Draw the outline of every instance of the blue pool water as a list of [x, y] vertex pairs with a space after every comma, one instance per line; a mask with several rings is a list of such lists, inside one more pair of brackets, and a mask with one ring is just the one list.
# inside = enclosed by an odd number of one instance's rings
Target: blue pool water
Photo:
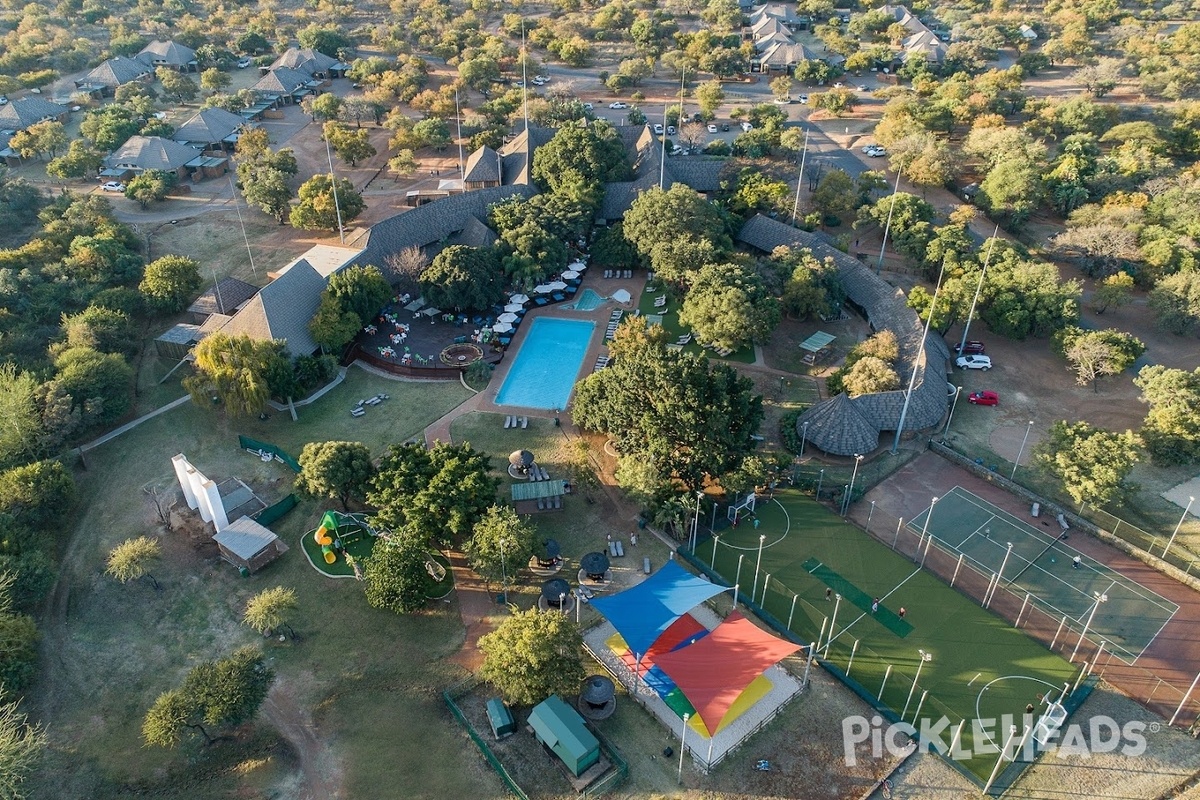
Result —
[[535, 319], [496, 397], [496, 404], [548, 410], [565, 409], [595, 328], [595, 322], [542, 317]]
[[586, 288], [579, 296], [577, 300], [573, 303], [563, 307], [582, 311], [591, 311], [599, 307], [606, 299], [590, 288]]

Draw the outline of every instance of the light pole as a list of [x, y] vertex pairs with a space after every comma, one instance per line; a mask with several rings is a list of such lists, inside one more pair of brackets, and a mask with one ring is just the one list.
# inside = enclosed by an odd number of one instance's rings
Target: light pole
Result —
[[503, 602], [507, 603], [507, 584], [506, 561], [505, 540], [500, 538], [499, 543], [502, 559], [502, 592]]
[[1101, 603], [1107, 602], [1107, 595], [1098, 591], [1093, 592], [1095, 600], [1084, 626], [1083, 631], [1078, 642], [1072, 653], [1070, 661], [1074, 661], [1076, 655], [1085, 638], [1097, 610]]
[[906, 702], [901, 715], [902, 721], [905, 716], [918, 682], [920, 673], [924, 664], [932, 660], [932, 654], [927, 652], [920, 648], [918, 651], [920, 659], [918, 665]]
[[978, 301], [994, 247], [995, 242], [998, 237], [998, 225], [997, 223], [993, 236], [989, 241], [988, 248], [974, 295], [967, 319], [964, 325], [962, 337], [959, 349], [959, 355], [963, 355], [968, 337], [970, 325], [972, 321], [974, 312]]
[[560, 593], [559, 600], [559, 610], [561, 614], [563, 611], [564, 602], [566, 595], [565, 593]]
[[766, 536], [764, 534], [760, 534], [759, 539], [759, 545], [755, 571], [754, 585], [752, 593], [752, 599], [757, 595], [757, 585], [761, 563], [761, 558]]
[[[895, 187], [886, 222], [885, 228], [877, 269], [877, 273], [881, 272], [886, 246], [888, 236], [897, 198], [901, 173], [898, 169]], [[930, 317], [933, 316], [931, 312]]]
[[683, 723], [681, 733], [680, 754], [680, 758], [678, 770], [678, 783], [682, 784], [682, 772], [684, 760], [686, 737], [686, 733], [690, 717], [689, 713], [685, 712], [682, 717]]
[[714, 534], [713, 543], [713, 552], [712, 559], [710, 563], [710, 567], [715, 571], [715, 560], [719, 543], [719, 534]]
[[990, 608], [990, 604], [995, 592], [999, 587], [1000, 583], [1003, 581], [1004, 571], [1008, 560], [1011, 555], [1013, 548], [1013, 542], [1007, 542], [1007, 549], [998, 573], [997, 574], [996, 581], [987, 597], [986, 601], [985, 608]]
[[947, 436], [950, 425], [962, 387], [960, 386], [955, 386], [955, 392], [951, 407], [943, 433], [943, 439]]
[[1027, 423], [1027, 428], [1012, 471], [1010, 476], [1010, 480], [1015, 480], [1015, 474], [1017, 470], [1033, 424], [1035, 423], [1031, 420]]
[[983, 790], [983, 794], [986, 796], [998, 773], [1001, 765], [1004, 759], [1004, 755], [1016, 734], [1017, 730], [1016, 725], [1011, 725], [1008, 737], [1001, 749], [995, 766]]
[[927, 513], [926, 519], [923, 526], [921, 535], [916, 552], [918, 555], [921, 547], [924, 543], [934, 508], [939, 499], [937, 496], [932, 498], [931, 505]]
[[1193, 504], [1196, 497], [1189, 496], [1189, 501], [1187, 506], [1175, 528], [1163, 552], [1163, 557], [1165, 558], [1169, 550]]
[[836, 620], [842, 597], [840, 594], [835, 594], [835, 607], [831, 619], [825, 647], [826, 656], [827, 655], [832, 642], [834, 628], [836, 624]]
[[697, 491], [697, 503], [696, 512], [693, 523], [691, 542], [691, 550], [694, 555], [698, 542], [698, 523], [701, 511], [701, 503], [704, 495], [703, 491]]
[[843, 506], [842, 516], [845, 517], [848, 513], [848, 509], [851, 502], [858, 469], [864, 456], [860, 454], [855, 454], [855, 464], [852, 473], [852, 477]]
[[799, 458], [803, 459], [806, 441], [807, 428], [809, 424], [809, 420], [802, 423], [802, 439], [801, 446], [799, 454]]

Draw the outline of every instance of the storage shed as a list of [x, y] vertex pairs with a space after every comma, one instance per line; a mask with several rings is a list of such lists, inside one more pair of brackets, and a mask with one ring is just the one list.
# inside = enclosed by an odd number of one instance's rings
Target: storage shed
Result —
[[155, 351], [161, 357], [178, 360], [185, 358], [192, 349], [203, 337], [199, 325], [182, 323], [176, 325], [155, 339]]
[[486, 708], [488, 719], [495, 738], [501, 740], [515, 733], [517, 728], [516, 723], [511, 712], [499, 698], [493, 698], [487, 701]]
[[587, 728], [581, 715], [556, 695], [552, 695], [533, 709], [529, 717], [529, 725], [533, 728], [536, 738], [561, 759], [572, 774], [577, 777], [599, 761], [600, 751], [598, 740]]
[[213, 537], [219, 548], [222, 558], [240, 569], [244, 569], [252, 573], [262, 568], [287, 551], [288, 547], [271, 531], [248, 517], [241, 517], [230, 524]]

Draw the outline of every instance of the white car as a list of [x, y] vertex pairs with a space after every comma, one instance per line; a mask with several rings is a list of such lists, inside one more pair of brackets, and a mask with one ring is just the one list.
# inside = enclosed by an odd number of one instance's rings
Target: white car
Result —
[[610, 109], [625, 109], [629, 107], [625, 102], [617, 101], [616, 102], [610, 103], [609, 106]]
[[744, 132], [748, 132], [753, 130], [753, 125], [748, 121], [743, 121], [741, 124], [741, 128]]
[[0, 106], [6, 105], [10, 102], [6, 96], [0, 96]]
[[251, 58], [245, 57], [237, 60], [237, 67], [240, 69], [244, 69], [249, 67], [253, 63]]
[[545, 75], [538, 75], [533, 79], [536, 81], [540, 81], [541, 83], [545, 83], [550, 82], [551, 78]]
[[668, 125], [666, 131], [668, 135], [675, 135], [677, 129], [672, 125]]
[[799, 104], [808, 104], [809, 99], [807, 95], [801, 94], [798, 98]]
[[110, 181], [102, 184], [101, 189], [106, 192], [123, 193], [126, 191], [126, 186], [122, 183], [114, 181]]
[[653, 128], [655, 135], [662, 135], [664, 131], [662, 124], [654, 124]]
[[711, 123], [707, 125], [707, 133], [714, 134], [718, 133], [718, 129], [716, 125]]
[[989, 356], [983, 355], [965, 355], [957, 358], [955, 364], [962, 369], [976, 369], [986, 371], [992, 367], [992, 363]]
[[867, 92], [868, 90], [867, 86], [863, 84], [858, 84], [856, 87], [857, 91], [862, 92]]

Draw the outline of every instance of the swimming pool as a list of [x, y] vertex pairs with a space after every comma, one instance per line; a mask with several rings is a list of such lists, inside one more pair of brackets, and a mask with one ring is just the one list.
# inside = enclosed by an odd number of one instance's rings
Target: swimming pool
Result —
[[582, 311], [591, 311], [599, 307], [606, 299], [590, 288], [586, 288], [579, 296], [577, 300], [571, 304], [564, 306], [566, 308]]
[[565, 409], [595, 328], [594, 322], [545, 317], [535, 319], [496, 397], [496, 404], [548, 410]]

